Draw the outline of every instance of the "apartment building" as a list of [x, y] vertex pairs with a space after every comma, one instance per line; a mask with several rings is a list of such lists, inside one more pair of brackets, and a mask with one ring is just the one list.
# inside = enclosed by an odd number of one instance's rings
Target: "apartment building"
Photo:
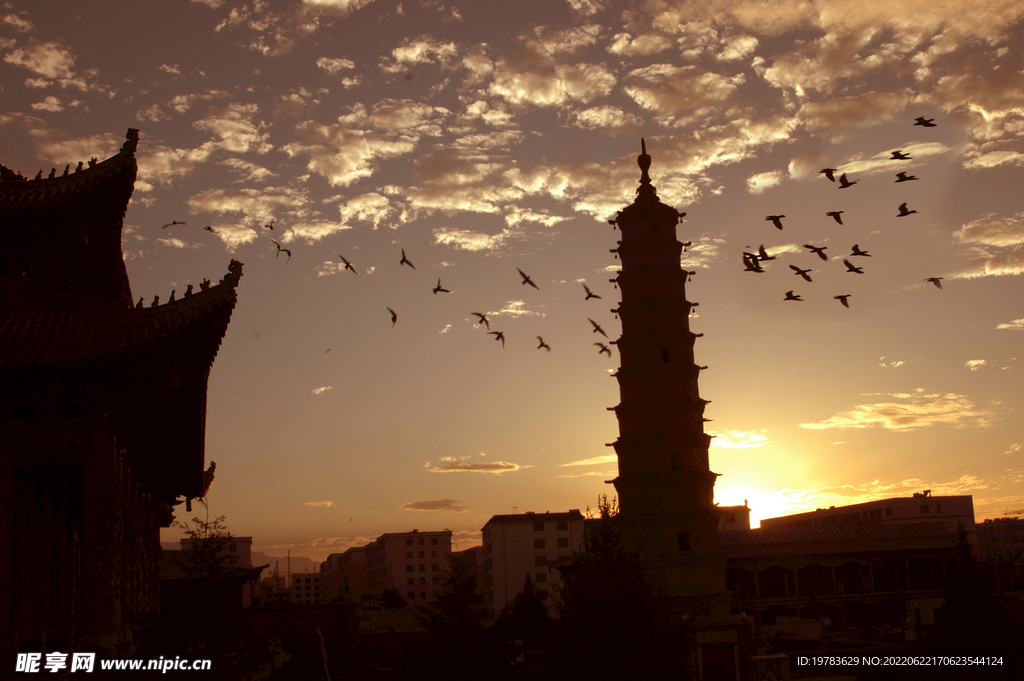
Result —
[[[450, 530], [422, 532], [414, 528], [411, 532], [399, 533], [386, 533], [365, 547], [365, 565], [366, 594], [380, 594], [386, 589], [395, 589], [412, 605], [422, 605], [435, 599], [441, 588], [444, 573], [448, 570], [448, 556], [451, 552], [452, 534]], [[358, 573], [354, 570], [351, 586], [354, 590], [360, 587], [356, 579]], [[351, 564], [356, 566], [357, 556], [353, 554]]]

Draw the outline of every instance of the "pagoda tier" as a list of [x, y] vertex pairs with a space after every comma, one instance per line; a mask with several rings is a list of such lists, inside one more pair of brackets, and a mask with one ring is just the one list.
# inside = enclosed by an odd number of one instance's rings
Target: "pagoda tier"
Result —
[[694, 362], [695, 334], [690, 331], [688, 318], [694, 304], [686, 299], [687, 273], [680, 267], [681, 244], [676, 237], [676, 227], [684, 214], [659, 201], [648, 174], [650, 159], [645, 147], [638, 160], [642, 173], [636, 200], [617, 215], [614, 223], [623, 236], [615, 251], [623, 265], [614, 281], [621, 290], [622, 301], [615, 311], [621, 319], [622, 333], [616, 344], [620, 353], [620, 369], [615, 373], [620, 389], [620, 404], [613, 408], [618, 419], [620, 436], [613, 444], [618, 457], [619, 475], [613, 482], [619, 495], [620, 520], [628, 539], [673, 597], [698, 596], [724, 592], [724, 562], [719, 549], [714, 490], [717, 475], [709, 470], [709, 438], [703, 427], [706, 402], [699, 394], [698, 380], [701, 369]]

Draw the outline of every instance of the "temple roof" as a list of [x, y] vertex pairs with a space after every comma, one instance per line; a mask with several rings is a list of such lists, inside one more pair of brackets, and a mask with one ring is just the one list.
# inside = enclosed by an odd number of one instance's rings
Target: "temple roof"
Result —
[[[242, 264], [232, 259], [228, 272], [219, 283], [195, 294], [155, 307], [100, 311], [72, 311], [62, 308], [22, 305], [0, 308], [0, 365], [64, 362], [97, 358], [122, 352], [177, 335], [186, 327], [202, 320], [211, 312], [222, 308], [233, 309], [237, 299], [236, 289], [242, 272]], [[218, 344], [227, 328], [207, 331], [217, 335]]]

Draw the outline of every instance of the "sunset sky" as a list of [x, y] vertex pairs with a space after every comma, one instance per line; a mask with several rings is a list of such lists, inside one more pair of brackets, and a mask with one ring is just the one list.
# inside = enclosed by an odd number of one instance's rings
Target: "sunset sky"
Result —
[[[134, 295], [146, 301], [225, 274], [232, 257], [245, 263], [238, 304], [210, 376], [206, 458], [218, 463], [209, 506], [236, 535], [254, 536], [253, 550], [322, 558], [391, 531], [452, 529], [461, 549], [478, 544], [480, 527], [494, 514], [592, 507], [617, 473], [614, 451], [617, 358], [598, 354], [588, 317], [617, 337], [613, 215], [635, 197], [640, 136], [646, 137], [653, 181], [663, 202], [688, 213], [677, 236], [692, 243], [681, 265], [697, 272], [688, 286], [701, 375], [718, 503], [751, 505], [754, 519], [920, 491], [974, 495], [977, 519], [1024, 514], [1024, 5], [1018, 0], [539, 1], [215, 0], [24, 2], [0, 3], [0, 162], [28, 176], [116, 153], [129, 127], [140, 128], [139, 177], [125, 223], [123, 247]], [[745, 272], [741, 254], [763, 245], [775, 257], [761, 273]], [[858, 183], [843, 190], [817, 171], [828, 166]], [[481, 312], [507, 337], [504, 347], [470, 313]], [[521, 285], [517, 267], [531, 276], [540, 290]], [[827, 263], [803, 246], [827, 246]], [[934, 119], [936, 128], [913, 125], [919, 115]], [[780, 232], [764, 216], [785, 214]], [[584, 301], [583, 282], [603, 299]], [[812, 269], [806, 283], [788, 265]], [[402, 248], [417, 269], [399, 266]], [[897, 171], [920, 179], [896, 184]], [[901, 203], [917, 213], [896, 218]], [[850, 256], [854, 243], [872, 256]], [[826, 212], [843, 210], [840, 226]], [[850, 294], [848, 309], [832, 296]]]

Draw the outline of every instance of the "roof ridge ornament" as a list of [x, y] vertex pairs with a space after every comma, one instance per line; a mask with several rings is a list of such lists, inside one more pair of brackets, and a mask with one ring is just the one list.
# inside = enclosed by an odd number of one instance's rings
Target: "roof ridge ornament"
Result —
[[653, 201], [657, 201], [656, 189], [652, 184], [649, 172], [652, 160], [651, 156], [647, 153], [646, 148], [645, 139], [641, 137], [641, 153], [637, 159], [637, 163], [641, 170], [640, 185], [637, 190], [637, 196], [634, 202], [655, 200]]

